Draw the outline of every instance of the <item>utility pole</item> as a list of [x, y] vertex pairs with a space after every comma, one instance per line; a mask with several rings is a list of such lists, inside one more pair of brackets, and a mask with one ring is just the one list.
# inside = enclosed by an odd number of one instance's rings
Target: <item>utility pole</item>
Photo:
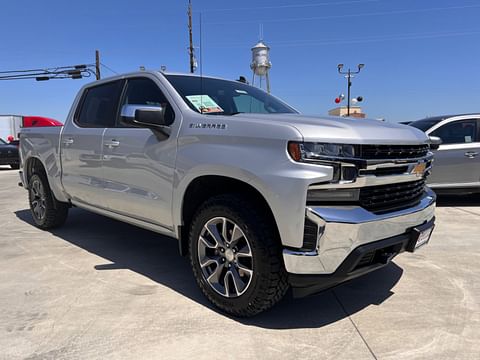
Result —
[[193, 43], [192, 26], [192, 5], [191, 0], [189, 0], [188, 13], [188, 18], [189, 38], [189, 51], [190, 69], [190, 73], [194, 73], [195, 68], [194, 49]]
[[95, 53], [95, 68], [96, 80], [100, 80], [101, 76], [100, 71], [100, 57], [99, 50], [96, 50]]
[[340, 74], [344, 75], [347, 80], [347, 116], [350, 116], [350, 100], [351, 102], [350, 95], [351, 91], [350, 91], [352, 83], [351, 80], [354, 76], [354, 74], [358, 74], [365, 65], [363, 64], [358, 64], [358, 70], [356, 71], [351, 71], [350, 67], [347, 72], [343, 72], [342, 69], [344, 65], [342, 64], [338, 64], [337, 68], [339, 73]]

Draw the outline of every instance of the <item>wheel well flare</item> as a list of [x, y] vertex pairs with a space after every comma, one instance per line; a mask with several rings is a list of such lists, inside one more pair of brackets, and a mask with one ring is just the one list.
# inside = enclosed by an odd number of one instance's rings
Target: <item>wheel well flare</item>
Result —
[[268, 220], [272, 222], [273, 227], [276, 231], [279, 239], [278, 229], [271, 209], [263, 195], [251, 185], [239, 180], [232, 178], [220, 176], [202, 176], [195, 179], [190, 183], [185, 192], [182, 204], [182, 225], [179, 232], [180, 238], [180, 253], [185, 256], [188, 252], [188, 233], [191, 222], [198, 208], [207, 200], [215, 196], [225, 194], [241, 194], [243, 198], [246, 198], [250, 201], [265, 214]]

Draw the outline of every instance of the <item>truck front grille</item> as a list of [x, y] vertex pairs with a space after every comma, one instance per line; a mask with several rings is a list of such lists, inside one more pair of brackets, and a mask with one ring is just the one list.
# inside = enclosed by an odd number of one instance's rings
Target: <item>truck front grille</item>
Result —
[[360, 170], [360, 174], [363, 175], [387, 176], [403, 174], [407, 172], [409, 167], [407, 166], [401, 166], [399, 167], [391, 167], [379, 168], [372, 170]]
[[388, 159], [401, 159], [418, 158], [426, 156], [429, 150], [429, 145], [425, 144], [421, 145], [360, 145], [360, 157], [367, 160]]
[[425, 179], [422, 179], [417, 181], [391, 184], [367, 187], [360, 189], [359, 201], [362, 207], [370, 211], [378, 213], [388, 212], [402, 208], [413, 206], [418, 203], [424, 191]]

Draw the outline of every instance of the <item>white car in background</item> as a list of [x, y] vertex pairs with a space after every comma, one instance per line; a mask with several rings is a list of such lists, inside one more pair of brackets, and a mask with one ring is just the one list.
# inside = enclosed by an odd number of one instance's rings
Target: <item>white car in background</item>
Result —
[[437, 192], [458, 194], [463, 193], [480, 193], [480, 113], [470, 114], [431, 117], [409, 123], [409, 125], [425, 131], [427, 135], [434, 138], [437, 137], [441, 139], [441, 143], [434, 156], [434, 165], [428, 180], [428, 185]]

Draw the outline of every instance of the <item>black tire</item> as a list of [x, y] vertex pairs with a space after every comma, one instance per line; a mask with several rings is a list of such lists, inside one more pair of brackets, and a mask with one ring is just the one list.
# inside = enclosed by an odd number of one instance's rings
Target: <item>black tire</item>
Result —
[[[240, 195], [229, 194], [214, 197], [205, 202], [199, 209], [194, 217], [190, 228], [189, 239], [190, 260], [194, 276], [200, 288], [207, 298], [217, 307], [229, 314], [240, 317], [247, 317], [255, 315], [268, 309], [282, 299], [288, 289], [287, 276], [283, 263], [280, 242], [272, 223], [257, 207]], [[227, 218], [240, 228], [245, 239], [248, 239], [251, 256], [252, 272], [251, 279], [242, 294], [238, 295], [238, 288], [236, 291], [236, 297], [227, 297], [217, 292], [208, 281], [200, 264], [199, 251], [200, 235], [205, 234], [204, 226], [218, 217]]]
[[20, 164], [10, 164], [11, 169], [16, 170], [18, 170], [20, 166], [18, 165]]
[[58, 227], [64, 224], [67, 218], [69, 206], [67, 203], [59, 202], [54, 196], [49, 186], [46, 176], [41, 173], [34, 173], [29, 180], [29, 202], [32, 216], [36, 226], [44, 230]]

